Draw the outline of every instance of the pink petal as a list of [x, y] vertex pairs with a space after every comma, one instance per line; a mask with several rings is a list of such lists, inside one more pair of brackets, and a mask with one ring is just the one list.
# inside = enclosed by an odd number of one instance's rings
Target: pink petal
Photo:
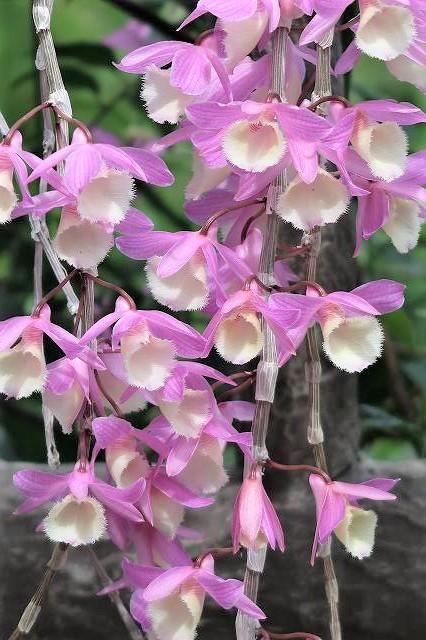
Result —
[[31, 498], [41, 498], [46, 501], [59, 494], [68, 486], [69, 474], [61, 475], [33, 470], [22, 470], [13, 474], [13, 484], [23, 494]]
[[115, 65], [119, 70], [132, 73], [142, 74], [144, 70], [153, 64], [160, 66], [160, 67], [170, 62], [177, 51], [188, 49], [188, 44], [175, 41], [162, 41], [141, 47], [128, 54], [122, 59], [120, 63]]
[[126, 213], [125, 219], [114, 228], [121, 233], [129, 235], [151, 231], [155, 225], [150, 218], [144, 213], [135, 208], [130, 208]]
[[358, 498], [368, 498], [374, 500], [395, 500], [397, 496], [375, 486], [364, 484], [357, 484], [335, 481], [337, 482], [333, 482], [333, 491], [337, 492], [340, 494]]
[[167, 496], [176, 502], [188, 507], [199, 508], [211, 505], [214, 501], [214, 498], [199, 497], [191, 491], [175, 480], [173, 480], [164, 475], [157, 475], [154, 480], [154, 485]]
[[364, 284], [352, 291], [352, 293], [364, 299], [370, 304], [381, 314], [390, 312], [401, 308], [404, 303], [404, 297], [405, 285], [395, 281], [383, 279]]
[[[30, 183], [37, 179], [41, 177], [45, 177], [49, 180], [50, 175], [48, 170], [51, 169], [66, 159], [69, 155], [74, 153], [79, 149], [80, 145], [69, 145], [57, 151], [49, 156], [38, 164], [38, 165], [30, 175], [28, 179], [28, 183]], [[55, 185], [51, 184], [56, 188]]]
[[248, 615], [257, 619], [263, 619], [266, 617], [260, 608], [244, 595], [243, 590], [243, 584], [239, 580], [231, 579], [225, 580], [211, 573], [204, 570], [199, 570], [196, 577], [197, 581], [210, 596], [224, 609], [228, 609], [236, 607]]
[[275, 549], [276, 543], [283, 553], [285, 549], [285, 543], [283, 530], [281, 524], [274, 507], [265, 490], [263, 488], [263, 507], [262, 528], [265, 533], [269, 543], [272, 549]]
[[166, 187], [174, 184], [174, 177], [167, 167], [164, 161], [155, 154], [150, 151], [129, 147], [124, 147], [120, 150], [126, 154], [131, 161], [135, 164], [138, 169], [133, 175], [138, 178], [153, 185]]
[[180, 234], [170, 232], [154, 231], [143, 231], [138, 232], [133, 235], [127, 235], [117, 238], [116, 245], [121, 252], [134, 259], [141, 260], [148, 259], [156, 255], [162, 255], [168, 251], [170, 247], [176, 243]]
[[202, 94], [208, 86], [211, 79], [211, 66], [201, 47], [194, 46], [189, 49], [178, 51], [173, 57], [170, 79], [172, 85], [179, 88], [183, 93], [196, 96]]
[[185, 357], [193, 358], [200, 357], [205, 347], [205, 339], [196, 330], [180, 321], [165, 313], [160, 311], [143, 312], [152, 333], [157, 337], [165, 339], [172, 340], [176, 346], [179, 355]]
[[100, 153], [96, 150], [96, 146], [87, 144], [88, 145], [82, 145], [73, 153], [68, 158], [66, 164], [65, 181], [71, 193], [77, 196], [90, 181], [98, 175], [101, 170], [103, 162]]
[[92, 430], [95, 436], [97, 446], [101, 448], [105, 448], [109, 446], [118, 439], [132, 434], [133, 430], [134, 430], [131, 424], [126, 420], [113, 416], [101, 417], [95, 418], [92, 422]]
[[173, 275], [185, 265], [202, 246], [208, 242], [208, 239], [203, 235], [197, 232], [187, 232], [179, 238], [179, 239], [167, 252], [160, 262], [157, 271], [159, 277], [164, 278]]
[[29, 316], [20, 316], [12, 318], [0, 322], [0, 351], [3, 351], [9, 348], [18, 340], [25, 329], [32, 324], [33, 319]]
[[365, 113], [372, 119], [381, 122], [395, 122], [401, 125], [408, 125], [426, 122], [426, 115], [421, 109], [410, 103], [406, 102], [399, 102], [389, 99], [387, 100], [373, 100], [357, 103], [356, 109]]
[[144, 597], [147, 602], [150, 602], [164, 598], [171, 594], [174, 591], [186, 580], [192, 576], [197, 570], [190, 566], [182, 566], [180, 567], [174, 567], [165, 571], [151, 582], [144, 591]]
[[197, 447], [199, 441], [195, 438], [188, 439], [183, 437], [179, 437], [168, 455], [166, 466], [166, 471], [169, 476], [176, 476], [186, 467]]

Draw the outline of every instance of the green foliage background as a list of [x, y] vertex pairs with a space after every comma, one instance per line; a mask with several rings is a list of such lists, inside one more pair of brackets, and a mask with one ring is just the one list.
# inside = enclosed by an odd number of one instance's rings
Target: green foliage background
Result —
[[[383, 233], [378, 233], [363, 249], [360, 261], [363, 279], [384, 277], [400, 280], [408, 284], [406, 308], [383, 319], [389, 347], [381, 361], [363, 374], [360, 380], [360, 396], [364, 446], [370, 455], [380, 459], [403, 459], [424, 456], [426, 425], [426, 234], [415, 250], [405, 256], [399, 255]], [[100, 43], [104, 37], [125, 24], [129, 18], [124, 2], [103, 0], [56, 0], [52, 27], [64, 80], [70, 94], [75, 116], [93, 126], [100, 127], [116, 135], [126, 144], [159, 136], [165, 129], [148, 120], [139, 98], [140, 82], [137, 77], [117, 72], [111, 64], [124, 52], [112, 50]], [[0, 0], [0, 109], [10, 124], [39, 101], [37, 76], [34, 67], [36, 44], [29, 0]], [[27, 221], [22, 219], [0, 229], [0, 318], [30, 312], [32, 305], [32, 270], [33, 248]], [[23, 401], [2, 401], [0, 407], [0, 457], [13, 459], [44, 460], [39, 397]], [[141, 188], [136, 205], [154, 220], [157, 228], [172, 230], [190, 227], [182, 214], [183, 191], [191, 173], [189, 148], [179, 144], [164, 157], [176, 177], [176, 184], [168, 189]], [[410, 101], [426, 110], [426, 100], [413, 86], [396, 81], [381, 63], [363, 58], [351, 78], [349, 96], [353, 101], [386, 97]], [[125, 286], [143, 308], [152, 304], [144, 288], [142, 266], [113, 251], [101, 270], [101, 276]], [[134, 0], [133, 4], [174, 28], [181, 20], [192, 2]], [[27, 125], [24, 132], [27, 148], [40, 155], [42, 138], [41, 119]], [[419, 125], [409, 128], [411, 150], [416, 151], [426, 147], [426, 127]], [[75, 453], [75, 443], [59, 435], [59, 445], [70, 460]], [[63, 301], [59, 300], [54, 311], [61, 315], [64, 323], [68, 322]], [[204, 321], [201, 315], [180, 314], [201, 327]], [[112, 300], [107, 293], [98, 300], [100, 309], [107, 309]], [[46, 290], [55, 284], [47, 267], [45, 277]], [[57, 215], [50, 213], [49, 224], [54, 233]], [[156, 30], [157, 39], [171, 39], [170, 34]]]

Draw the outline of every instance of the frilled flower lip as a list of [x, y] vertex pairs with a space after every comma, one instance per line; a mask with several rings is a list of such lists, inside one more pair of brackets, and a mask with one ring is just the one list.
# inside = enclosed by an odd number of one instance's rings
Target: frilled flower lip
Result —
[[43, 523], [44, 529], [47, 535], [52, 541], [66, 543], [72, 546], [77, 546], [94, 543], [102, 537], [106, 529], [106, 520], [104, 508], [98, 500], [92, 497], [87, 497], [83, 499], [79, 500], [72, 495], [68, 495], [62, 500], [54, 505], [49, 512]]

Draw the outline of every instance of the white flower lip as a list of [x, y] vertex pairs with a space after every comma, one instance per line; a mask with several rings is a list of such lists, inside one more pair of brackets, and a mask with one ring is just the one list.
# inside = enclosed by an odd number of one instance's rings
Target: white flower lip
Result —
[[370, 124], [363, 126], [359, 126], [351, 140], [353, 145], [358, 153], [368, 164], [373, 174], [377, 177], [387, 181], [391, 181], [403, 175], [406, 167], [407, 159], [408, 142], [407, 137], [402, 128], [395, 123], [391, 122], [386, 122], [379, 124]]
[[160, 388], [164, 383], [174, 367], [175, 362], [176, 350], [174, 344], [168, 340], [157, 338], [149, 333], [144, 326], [138, 327], [132, 329], [121, 338], [121, 351], [129, 383], [134, 386], [147, 389], [151, 391]]
[[199, 310], [205, 307], [209, 298], [209, 289], [207, 271], [203, 257], [197, 252], [185, 265], [174, 274], [164, 278], [160, 278], [157, 274], [157, 268], [161, 258], [156, 256], [148, 260], [145, 267], [147, 278], [149, 288], [153, 296], [157, 301], [175, 311], [188, 310]]
[[238, 312], [223, 320], [216, 331], [214, 344], [218, 352], [225, 360], [234, 364], [245, 364], [257, 356], [261, 351], [263, 344], [263, 335], [259, 318], [255, 312], [247, 310], [243, 310]]
[[356, 507], [347, 505], [344, 520], [338, 525], [334, 531], [337, 538], [342, 542], [349, 553], [354, 557], [358, 559], [363, 559], [370, 556], [373, 550], [375, 538], [375, 532], [377, 524], [377, 516], [375, 512], [371, 510], [366, 510]]
[[414, 248], [418, 243], [422, 222], [420, 215], [420, 208], [418, 204], [410, 200], [390, 197], [390, 209], [389, 218], [383, 226], [383, 229], [390, 238], [397, 251], [404, 254]]
[[225, 133], [223, 141], [223, 149], [226, 157], [231, 164], [249, 172], [262, 172], [278, 163], [283, 157], [286, 151], [287, 143], [277, 122], [270, 120], [264, 120], [260, 118], [258, 121], [240, 120], [229, 126]]
[[317, 177], [311, 184], [306, 184], [297, 175], [280, 197], [277, 212], [283, 220], [292, 224], [295, 228], [307, 231], [318, 225], [336, 222], [346, 211], [349, 205], [350, 197], [346, 188], [342, 183], [323, 169], [319, 169]]
[[380, 2], [368, 6], [361, 13], [360, 23], [355, 36], [357, 46], [365, 53], [370, 56], [385, 61], [394, 59], [405, 51], [410, 45], [415, 35], [414, 17], [409, 9]]
[[13, 176], [13, 172], [9, 170], [0, 170], [0, 224], [10, 221], [12, 212], [17, 203], [17, 197], [14, 191], [12, 178]]
[[26, 341], [22, 339], [16, 346], [0, 354], [0, 392], [12, 397], [19, 399], [28, 397], [35, 392], [40, 392], [44, 387], [46, 379], [46, 366], [43, 353], [42, 343]]
[[174, 539], [178, 529], [182, 523], [184, 516], [184, 507], [167, 496], [157, 489], [153, 487], [151, 494], [151, 502], [154, 527], [160, 531], [170, 539]]
[[384, 339], [382, 327], [376, 317], [370, 316], [360, 316], [338, 319], [335, 315], [329, 320], [321, 322], [324, 338], [323, 348], [330, 360], [339, 368], [350, 373], [360, 372], [375, 362], [381, 354]]
[[159, 404], [159, 408], [177, 434], [190, 438], [198, 437], [203, 427], [207, 422], [211, 415], [209, 398], [208, 392], [203, 390], [189, 389], [185, 389], [182, 399], [176, 402], [160, 400]]
[[196, 635], [196, 629], [200, 620], [204, 604], [204, 592], [194, 580], [188, 580], [180, 586], [179, 590], [175, 591], [168, 596], [148, 604], [147, 610], [155, 635], [158, 640], [194, 640]]
[[113, 169], [104, 169], [101, 173], [90, 181], [82, 190], [77, 199], [77, 206], [78, 212], [82, 219], [92, 222], [101, 222], [113, 224], [117, 224], [123, 220], [132, 200], [134, 196], [134, 182], [130, 175], [124, 172]]
[[153, 64], [145, 73], [143, 79], [143, 84], [141, 92], [141, 97], [145, 104], [149, 117], [156, 122], [162, 124], [166, 123], [177, 124], [181, 116], [183, 116], [186, 107], [194, 101], [194, 96], [188, 95], [170, 84], [170, 70], [160, 69]]
[[83, 220], [77, 215], [68, 213], [65, 209], [62, 213], [59, 226], [53, 243], [59, 257], [67, 262], [76, 268], [83, 269], [88, 269], [96, 266], [102, 262], [112, 247], [114, 243], [112, 234], [107, 231], [102, 224], [92, 223], [87, 220]]
[[44, 520], [44, 529], [48, 537], [55, 542], [63, 542], [75, 546], [88, 544], [92, 544], [101, 538], [106, 529], [106, 521], [104, 509], [101, 503], [93, 497], [88, 497], [78, 501], [73, 495], [67, 495], [65, 498], [53, 506]]

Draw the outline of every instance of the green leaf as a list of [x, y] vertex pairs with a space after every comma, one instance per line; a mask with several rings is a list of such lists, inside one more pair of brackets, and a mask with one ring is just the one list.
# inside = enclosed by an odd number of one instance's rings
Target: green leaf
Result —
[[418, 458], [418, 456], [415, 448], [411, 442], [405, 439], [400, 439], [381, 437], [374, 440], [372, 444], [365, 448], [366, 453], [372, 458], [379, 460], [390, 460], [394, 461], [403, 460], [410, 460]]
[[414, 360], [416, 361], [409, 361], [401, 363], [401, 368], [413, 384], [417, 386], [422, 392], [426, 394], [426, 362], [422, 361]]
[[[115, 56], [112, 50], [106, 46], [101, 44], [79, 43], [60, 44], [55, 47], [59, 58], [75, 58], [81, 62], [91, 64], [104, 66], [109, 65]], [[60, 59], [60, 66], [64, 63]]]

